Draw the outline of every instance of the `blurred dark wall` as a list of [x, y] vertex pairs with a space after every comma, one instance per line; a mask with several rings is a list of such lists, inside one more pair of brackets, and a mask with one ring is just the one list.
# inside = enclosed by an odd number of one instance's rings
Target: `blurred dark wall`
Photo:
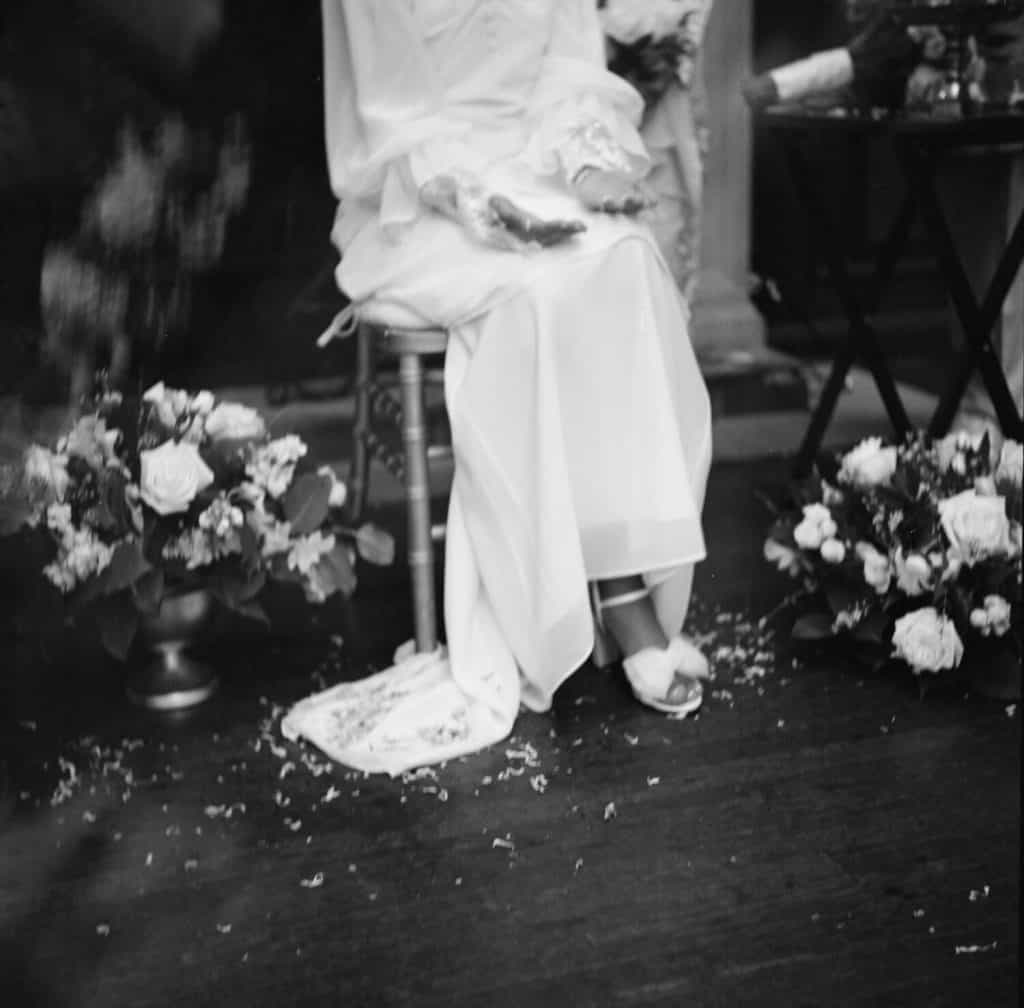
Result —
[[[275, 301], [283, 304], [326, 258], [333, 203], [327, 185], [324, 160], [319, 5], [308, 0], [294, 5], [270, 0], [9, 0], [0, 9], [0, 276], [0, 384], [9, 391], [38, 365], [38, 280], [42, 251], [47, 243], [75, 229], [81, 200], [110, 163], [120, 125], [128, 118], [143, 129], [168, 114], [181, 114], [192, 126], [218, 128], [230, 114], [243, 114], [252, 146], [253, 179], [248, 207], [231, 233], [222, 266], [197, 292], [196, 329], [237, 326], [247, 329], [249, 370], [273, 372], [274, 346], [253, 349], [252, 322], [244, 322], [245, 308], [272, 286]], [[199, 332], [189, 344], [177, 347], [167, 364], [184, 372], [203, 365], [204, 357], [230, 351]], [[182, 21], [191, 6], [199, 31]]]

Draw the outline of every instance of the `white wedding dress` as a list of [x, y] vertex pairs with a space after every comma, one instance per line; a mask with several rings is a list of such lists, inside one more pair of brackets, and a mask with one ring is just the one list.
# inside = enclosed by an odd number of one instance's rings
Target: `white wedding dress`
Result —
[[[638, 94], [604, 69], [603, 43], [593, 0], [323, 0], [329, 173], [340, 204], [333, 237], [342, 253], [338, 284], [363, 313], [397, 312], [450, 328], [445, 387], [456, 461], [449, 511], [444, 608], [447, 651], [411, 657], [364, 681], [336, 687], [299, 703], [282, 723], [286, 736], [309, 738], [338, 761], [361, 770], [394, 774], [482, 749], [508, 736], [521, 706], [545, 712], [557, 687], [586, 660], [596, 644], [589, 583], [617, 575], [645, 574], [667, 634], [679, 632], [686, 614], [694, 563], [704, 558], [701, 511], [711, 452], [709, 400], [688, 339], [688, 312], [649, 230], [641, 221], [585, 212], [562, 178], [558, 153], [582, 123], [601, 121], [641, 175], [648, 161], [636, 128], [642, 110]], [[492, 187], [543, 216], [583, 218], [588, 230], [565, 246], [530, 252], [500, 251], [480, 246], [456, 224], [420, 207], [416, 190], [427, 178], [454, 169], [474, 171]]]

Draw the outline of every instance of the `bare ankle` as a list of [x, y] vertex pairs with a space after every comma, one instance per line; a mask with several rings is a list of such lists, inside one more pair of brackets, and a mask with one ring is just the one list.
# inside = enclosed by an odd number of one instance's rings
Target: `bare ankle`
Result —
[[668, 640], [659, 622], [652, 602], [640, 577], [610, 579], [599, 584], [603, 624], [614, 639], [623, 654], [627, 658], [647, 648], [666, 648]]

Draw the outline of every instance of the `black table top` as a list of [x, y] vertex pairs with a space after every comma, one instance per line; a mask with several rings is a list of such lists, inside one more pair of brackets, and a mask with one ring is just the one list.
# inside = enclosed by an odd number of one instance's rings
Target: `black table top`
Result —
[[798, 132], [829, 132], [837, 134], [876, 134], [952, 145], [1024, 143], [1024, 108], [982, 108], [968, 114], [907, 111], [874, 114], [838, 107], [821, 107], [790, 105], [782, 105], [769, 108], [758, 114], [756, 121], [775, 130]]

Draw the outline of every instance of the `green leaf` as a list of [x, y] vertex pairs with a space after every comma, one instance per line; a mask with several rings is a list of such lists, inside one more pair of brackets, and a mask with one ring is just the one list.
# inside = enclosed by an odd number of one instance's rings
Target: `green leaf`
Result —
[[144, 556], [141, 541], [134, 539], [119, 544], [114, 551], [109, 565], [105, 572], [107, 576], [106, 593], [113, 594], [131, 587], [140, 577], [151, 568]]
[[258, 566], [260, 558], [260, 552], [259, 539], [256, 533], [249, 524], [245, 522], [239, 530], [239, 538], [241, 546], [243, 566], [248, 570], [255, 570]]
[[120, 662], [126, 660], [137, 631], [139, 622], [138, 613], [131, 597], [126, 591], [106, 598], [97, 608], [97, 621], [103, 645], [110, 654]]
[[355, 591], [357, 580], [350, 561], [347, 549], [342, 545], [336, 545], [331, 552], [322, 556], [315, 569], [321, 586], [328, 597], [338, 591], [348, 597]]
[[798, 619], [794, 625], [792, 635], [794, 639], [808, 641], [822, 640], [834, 637], [832, 616], [821, 612], [808, 614]]
[[332, 484], [329, 477], [311, 473], [296, 478], [284, 497], [283, 506], [286, 520], [290, 522], [294, 533], [300, 535], [308, 535], [321, 528], [328, 515], [330, 493]]
[[886, 639], [885, 632], [888, 626], [888, 618], [883, 612], [874, 612], [867, 616], [853, 631], [853, 637], [860, 642], [883, 645]]
[[395, 545], [393, 537], [382, 529], [368, 522], [359, 528], [355, 535], [356, 546], [360, 556], [369, 563], [381, 566], [388, 566], [394, 562], [395, 552]]
[[133, 585], [133, 593], [136, 605], [143, 612], [154, 615], [159, 611], [165, 592], [165, 578], [163, 570], [156, 568], [150, 568]]

